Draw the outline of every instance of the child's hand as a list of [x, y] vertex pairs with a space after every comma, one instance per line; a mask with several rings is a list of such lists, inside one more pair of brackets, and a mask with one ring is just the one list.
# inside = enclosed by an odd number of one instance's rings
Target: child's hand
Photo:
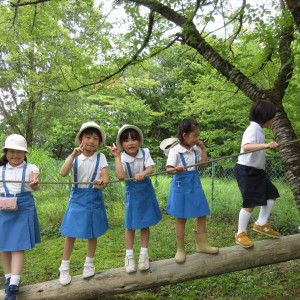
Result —
[[102, 179], [97, 179], [93, 181], [93, 183], [96, 187], [97, 188], [101, 190], [105, 188], [106, 186], [106, 185]]
[[174, 169], [176, 169], [176, 173], [181, 173], [185, 171], [187, 169], [182, 165], [180, 166], [178, 166]]
[[73, 157], [77, 157], [78, 156], [82, 153], [83, 153], [85, 145], [86, 144], [81, 143], [80, 146], [74, 149], [72, 155]]
[[267, 148], [272, 149], [274, 149], [278, 147], [278, 143], [274, 141], [272, 141], [272, 142], [267, 144]]
[[204, 148], [205, 150], [205, 146], [203, 142], [204, 141], [198, 140], [196, 144], [197, 146], [203, 150]]
[[135, 176], [135, 181], [139, 181], [144, 179], [145, 178], [145, 174], [141, 173], [137, 174]]
[[29, 182], [29, 184], [32, 189], [36, 189], [40, 186], [39, 183], [39, 178], [38, 178], [40, 174], [41, 173], [33, 173], [33, 171], [32, 171], [29, 177], [30, 184]]
[[112, 147], [106, 146], [104, 146], [110, 150], [112, 155], [115, 157], [116, 157], [120, 156], [120, 152], [118, 148], [117, 146], [116, 148], [116, 144], [115, 146], [114, 142]]

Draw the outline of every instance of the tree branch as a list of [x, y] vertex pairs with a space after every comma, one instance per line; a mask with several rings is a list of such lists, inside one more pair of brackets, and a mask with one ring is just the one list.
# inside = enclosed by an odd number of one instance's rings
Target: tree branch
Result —
[[32, 1], [20, 3], [20, 0], [17, 1], [19, 2], [15, 3], [13, 2], [9, 2], [11, 6], [16, 8], [19, 7], [23, 6], [32, 5], [39, 4], [45, 2], [49, 2], [52, 0], [42, 0]]

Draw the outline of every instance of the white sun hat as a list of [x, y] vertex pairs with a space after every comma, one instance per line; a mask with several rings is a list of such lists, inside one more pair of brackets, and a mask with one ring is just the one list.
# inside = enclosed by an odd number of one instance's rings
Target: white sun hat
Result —
[[122, 147], [120, 143], [120, 137], [123, 132], [128, 129], [132, 129], [136, 130], [139, 134], [141, 139], [140, 141], [140, 145], [142, 145], [143, 141], [144, 140], [142, 131], [136, 126], [134, 125], [130, 125], [126, 124], [124, 125], [119, 129], [116, 141], [117, 147], [120, 149], [122, 149]]
[[164, 153], [167, 157], [168, 156], [170, 149], [174, 147], [174, 146], [178, 144], [178, 139], [176, 138], [166, 138], [168, 139], [164, 139], [160, 144], [160, 148]]
[[99, 125], [92, 121], [91, 122], [87, 122], [82, 125], [79, 131], [76, 136], [75, 141], [79, 146], [80, 144], [80, 138], [79, 140], [80, 135], [85, 129], [90, 128], [94, 128], [98, 130], [99, 130], [100, 134], [101, 134], [102, 140], [99, 145], [99, 147], [103, 145], [105, 141], [106, 137], [106, 135], [104, 131]]
[[1, 152], [4, 152], [5, 149], [10, 149], [24, 151], [28, 153], [30, 152], [27, 149], [27, 143], [26, 139], [22, 136], [17, 134], [13, 134], [11, 135], [10, 135], [6, 138], [4, 147], [1, 150]]

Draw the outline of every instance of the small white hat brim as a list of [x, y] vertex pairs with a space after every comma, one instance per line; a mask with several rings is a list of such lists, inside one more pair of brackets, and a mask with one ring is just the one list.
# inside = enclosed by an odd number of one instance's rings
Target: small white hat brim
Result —
[[176, 138], [168, 138], [164, 140], [160, 143], [160, 149], [163, 150], [165, 155], [168, 156], [168, 154], [171, 148], [178, 144], [178, 139]]

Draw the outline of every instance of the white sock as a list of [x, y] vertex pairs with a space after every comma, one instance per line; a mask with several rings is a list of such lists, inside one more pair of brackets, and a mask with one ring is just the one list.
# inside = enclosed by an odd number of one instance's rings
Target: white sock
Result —
[[126, 249], [126, 256], [132, 255], [133, 257], [133, 249]]
[[86, 257], [86, 262], [89, 263], [93, 263], [94, 262], [94, 258]]
[[261, 226], [265, 225], [267, 222], [271, 212], [274, 206], [275, 202], [274, 200], [270, 199], [268, 200], [267, 201], [267, 205], [263, 206], [261, 206], [259, 215], [258, 219], [256, 223]]
[[69, 268], [70, 262], [70, 260], [62, 260], [61, 262], [61, 266], [64, 266]]
[[145, 248], [141, 247], [140, 252], [140, 254], [143, 254], [148, 255], [148, 248]]
[[250, 218], [252, 214], [253, 213], [251, 213], [247, 211], [242, 208], [239, 214], [238, 231], [237, 235], [241, 234], [239, 233], [246, 232], [247, 234], [247, 229]]
[[18, 287], [20, 280], [20, 276], [22, 275], [12, 275], [10, 281], [10, 285], [17, 285]]
[[7, 273], [9, 274], [4, 274], [5, 276], [6, 281], [7, 279], [11, 278], [11, 273]]

